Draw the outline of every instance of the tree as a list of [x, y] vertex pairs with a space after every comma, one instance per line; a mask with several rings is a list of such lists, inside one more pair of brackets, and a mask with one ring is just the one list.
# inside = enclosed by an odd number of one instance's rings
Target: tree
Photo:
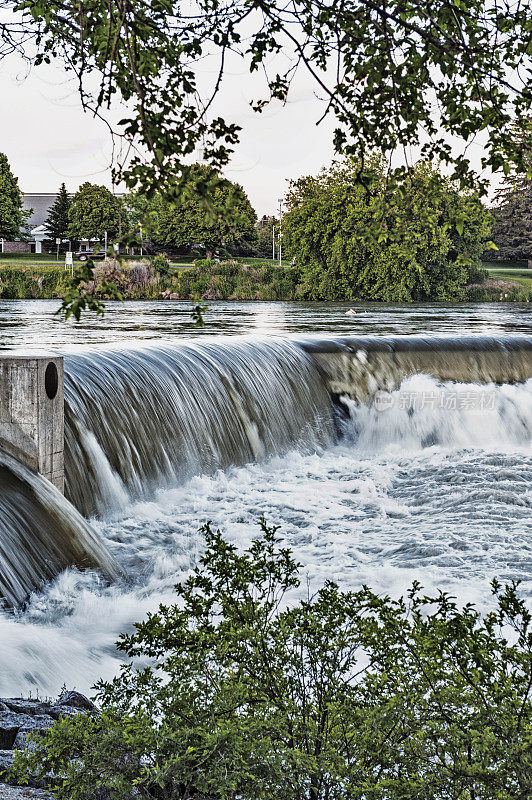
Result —
[[[87, 0], [71, 5], [58, 0], [0, 0], [0, 9], [7, 12], [0, 27], [0, 56], [19, 50], [39, 64], [60, 57], [77, 78], [84, 107], [100, 115], [116, 100], [127, 110], [118, 127], [127, 144], [116, 167], [117, 178], [123, 175], [130, 188], [137, 185], [153, 193], [157, 189], [177, 193], [180, 182], [189, 174], [189, 156], [202, 141], [206, 160], [218, 169], [228, 162], [239, 135], [239, 125], [212, 114], [212, 102], [223, 84], [230, 51], [242, 53], [251, 72], [264, 71], [266, 85], [252, 104], [259, 113], [272, 98], [286, 102], [296, 69], [305, 69], [315, 82], [325, 113], [334, 115], [338, 123], [333, 137], [337, 151], [359, 157], [374, 147], [386, 153], [419, 143], [424, 159], [438, 158], [454, 165], [456, 178], [469, 183], [475, 180], [465, 148], [476, 133], [489, 133], [484, 166], [497, 170], [514, 163], [521, 172], [526, 166], [511, 133], [512, 120], [524, 116], [532, 106], [529, 78], [532, 13], [527, 3], [506, 4], [500, 9], [480, 0], [465, 3], [436, 0], [428, 5], [420, 0], [350, 0], [332, 5], [324, 0], [297, 0], [287, 6], [270, 0], [250, 6], [245, 0], [236, 0], [228, 5], [217, 0], [198, 0], [194, 15], [185, 14], [175, 0], [149, 3], [139, 0]], [[219, 59], [219, 71], [204, 95], [199, 91], [196, 70], [197, 60], [208, 55]], [[286, 69], [271, 70], [272, 55], [285, 54]], [[465, 145], [455, 156], [448, 141], [451, 136]], [[395, 174], [402, 181], [404, 171]]]
[[[256, 215], [242, 187], [226, 179], [213, 178], [213, 170], [197, 163], [191, 170], [188, 180], [177, 198], [168, 203], [159, 193], [149, 200], [137, 194], [127, 202], [134, 208], [133, 214], [136, 224], [142, 225], [145, 236], [157, 245], [163, 247], [169, 246], [185, 252], [197, 250], [210, 259], [215, 253], [246, 253], [250, 251], [256, 238], [255, 229]], [[214, 180], [217, 184], [208, 200], [197, 190], [198, 185], [204, 185]]]
[[[532, 174], [519, 174], [514, 171], [504, 177], [501, 187], [496, 194], [496, 206], [493, 211], [494, 221], [493, 239], [498, 249], [497, 258], [510, 260], [519, 259], [527, 259], [529, 267], [532, 267]], [[523, 119], [514, 128], [515, 139], [519, 142], [530, 170], [532, 170], [532, 119]]]
[[497, 257], [504, 260], [527, 259], [529, 267], [532, 267], [532, 180], [526, 184], [516, 185], [515, 178], [510, 178], [505, 181], [503, 191], [498, 194], [500, 205], [493, 210], [494, 223], [493, 234], [493, 239], [498, 249]]
[[45, 736], [36, 736], [27, 755], [17, 754], [15, 777], [55, 775], [55, 795], [66, 800], [160, 798], [167, 800], [365, 800], [528, 800], [532, 783], [532, 619], [514, 584], [503, 589], [494, 582], [495, 609], [483, 616], [471, 604], [460, 610], [447, 594], [427, 598], [416, 583], [405, 600], [377, 596], [368, 588], [346, 593], [331, 581], [299, 601], [292, 599], [300, 584], [297, 563], [262, 519], [260, 535], [243, 554], [207, 525], [203, 528], [206, 549], [190, 579], [176, 586], [177, 602], [150, 615], [118, 643], [130, 660], [118, 676], [97, 686], [103, 714], [65, 718]]
[[278, 246], [278, 237], [279, 231], [277, 217], [265, 215], [256, 223], [257, 236], [256, 255], [262, 258], [273, 258], [273, 240], [275, 235], [276, 250]]
[[62, 239], [67, 236], [69, 227], [69, 211], [71, 203], [65, 184], [62, 183], [58, 193], [54, 202], [50, 208], [45, 224], [48, 232], [53, 239], [59, 238]]
[[28, 212], [23, 212], [23, 199], [22, 194], [18, 185], [18, 179], [13, 175], [6, 154], [0, 153], [0, 238], [4, 238], [10, 240], [17, 239], [28, 217]]
[[102, 240], [106, 231], [111, 240], [119, 235], [121, 227], [122, 213], [121, 201], [105, 187], [85, 182], [78, 190], [72, 199], [68, 214], [69, 224], [67, 234], [72, 239]]
[[375, 156], [363, 165], [358, 162], [348, 161], [324, 171], [317, 177], [306, 177], [292, 182], [287, 198], [288, 212], [283, 221], [283, 239], [302, 274], [302, 296], [316, 300], [355, 299], [393, 302], [459, 299], [466, 284], [478, 275], [480, 259], [490, 233], [490, 215], [483, 207], [477, 194], [465, 191], [460, 192], [453, 182], [425, 163], [419, 162], [406, 183], [390, 192], [381, 159]]

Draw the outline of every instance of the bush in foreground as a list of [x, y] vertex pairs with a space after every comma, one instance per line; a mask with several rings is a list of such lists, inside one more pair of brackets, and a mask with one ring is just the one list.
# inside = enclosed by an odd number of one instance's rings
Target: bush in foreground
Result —
[[281, 548], [274, 529], [261, 522], [261, 534], [242, 555], [218, 533], [205, 526], [206, 551], [192, 577], [176, 586], [177, 602], [147, 617], [118, 646], [132, 660], [113, 681], [97, 686], [102, 715], [64, 719], [25, 756], [19, 756], [16, 771], [19, 777], [28, 772], [61, 776], [54, 791], [59, 798], [148, 798], [214, 800], [374, 800], [388, 798], [396, 800], [523, 800], [530, 797], [532, 782], [532, 620], [514, 585], [503, 589], [494, 583], [495, 609], [483, 617], [470, 605], [460, 610], [447, 594], [427, 599], [416, 584], [405, 601], [378, 596], [368, 589], [344, 593], [332, 581], [297, 603], [290, 596], [299, 586], [298, 568], [289, 550]]

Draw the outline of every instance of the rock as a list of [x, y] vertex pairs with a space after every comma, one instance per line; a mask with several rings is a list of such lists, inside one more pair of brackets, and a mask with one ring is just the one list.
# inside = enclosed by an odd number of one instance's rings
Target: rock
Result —
[[31, 715], [40, 715], [49, 713], [51, 707], [50, 703], [39, 700], [31, 700], [20, 698], [5, 698], [0, 702], [13, 712]]
[[53, 709], [57, 709], [60, 706], [65, 706], [91, 711], [95, 710], [96, 706], [86, 697], [80, 693], [75, 691], [69, 691], [64, 693], [54, 705]]
[[179, 299], [179, 295], [176, 293], [171, 293], [168, 295], [168, 299], [173, 300], [177, 300]]
[[0, 784], [0, 800], [52, 800], [51, 796], [42, 790], [25, 787], [10, 786], [5, 784]]
[[11, 769], [15, 754], [13, 750], [0, 750], [0, 774], [4, 771]]
[[203, 299], [211, 301], [215, 300], [219, 300], [223, 299], [221, 294], [214, 289], [210, 288], [203, 294], [202, 299]]
[[31, 720], [18, 730], [14, 743], [14, 749], [22, 750], [27, 749], [31, 750], [35, 749], [35, 743], [29, 738], [31, 734], [38, 733], [43, 733], [55, 724], [55, 720], [47, 715], [37, 715], [29, 718]]
[[50, 709], [49, 714], [53, 719], [57, 721], [62, 717], [73, 717], [82, 714], [87, 713], [85, 709], [78, 708], [64, 705], [55, 705]]
[[5, 712], [0, 712], [0, 750], [8, 750], [13, 748], [16, 737], [21, 728], [31, 723], [32, 717], [24, 714], [19, 714], [9, 711]]
[[49, 715], [38, 715], [20, 714], [10, 711], [6, 712], [0, 712], [0, 750], [9, 750], [15, 748], [22, 749], [26, 746], [27, 734], [34, 731], [45, 730], [52, 726], [55, 722], [53, 718]]

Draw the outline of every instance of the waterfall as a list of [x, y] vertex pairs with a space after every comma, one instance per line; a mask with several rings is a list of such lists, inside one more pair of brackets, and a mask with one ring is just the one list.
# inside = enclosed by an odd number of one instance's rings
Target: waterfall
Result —
[[128, 496], [145, 496], [162, 484], [184, 480], [193, 475], [254, 461], [298, 447], [310, 450], [325, 446], [334, 437], [334, 418], [330, 396], [310, 356], [299, 345], [286, 341], [245, 341], [228, 343], [212, 342], [68, 356], [65, 360], [65, 459], [66, 495], [86, 517], [124, 504]]
[[[360, 443], [401, 441], [439, 442], [454, 441], [463, 426], [474, 426], [474, 441], [482, 440], [484, 415], [417, 414], [405, 408], [397, 387], [410, 376], [430, 376], [429, 394], [446, 399], [438, 387], [445, 381], [481, 384], [522, 384], [532, 376], [532, 336], [502, 339], [453, 337], [427, 339], [416, 337], [293, 340], [229, 339], [150, 346], [132, 350], [105, 350], [65, 356], [65, 498], [41, 477], [9, 457], [0, 454], [0, 594], [11, 604], [19, 603], [34, 589], [71, 564], [98, 567], [111, 580], [119, 574], [119, 567], [84, 519], [125, 508], [134, 500], [151, 497], [160, 488], [184, 483], [192, 477], [265, 460], [292, 450], [309, 454], [331, 446], [346, 429], [339, 416], [348, 416]], [[491, 428], [502, 425], [501, 436], [528, 441], [532, 424], [528, 415], [530, 385], [517, 401], [508, 392], [491, 408]], [[395, 403], [393, 413], [382, 414], [371, 405], [379, 389], [387, 392], [385, 403]]]
[[120, 568], [88, 523], [51, 483], [10, 456], [0, 453], [0, 595], [10, 606], [23, 602], [30, 590], [53, 578], [62, 570], [71, 564], [98, 568], [110, 579], [116, 579], [120, 574]]

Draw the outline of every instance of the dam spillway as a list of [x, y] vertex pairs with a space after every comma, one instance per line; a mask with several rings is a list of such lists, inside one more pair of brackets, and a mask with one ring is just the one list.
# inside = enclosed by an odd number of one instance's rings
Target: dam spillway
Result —
[[89, 516], [124, 501], [129, 495], [142, 496], [161, 484], [260, 459], [298, 447], [311, 451], [329, 444], [338, 433], [333, 400], [344, 394], [361, 403], [369, 402], [377, 390], [394, 390], [407, 376], [423, 373], [442, 381], [503, 384], [523, 382], [532, 376], [532, 336], [497, 339], [491, 337], [385, 338], [369, 337], [283, 341], [244, 340], [239, 342], [188, 344], [71, 356], [66, 359], [65, 409], [66, 419], [66, 494], [80, 511]]
[[406, 377], [417, 374], [428, 374], [441, 381], [505, 384], [523, 382], [532, 377], [532, 337], [420, 337], [400, 336], [396, 337], [339, 337], [328, 340], [321, 339], [303, 344], [303, 348], [312, 356], [329, 391], [335, 395], [345, 394], [361, 402], [367, 402], [377, 390], [393, 391]]
[[[151, 497], [161, 487], [182, 484], [193, 477], [264, 460], [294, 450], [306, 453], [318, 452], [334, 444], [345, 432], [336, 406], [340, 397], [351, 401], [350, 416], [357, 416], [353, 408], [368, 406], [378, 390], [395, 391], [405, 379], [418, 375], [428, 375], [438, 383], [447, 382], [475, 384], [523, 385], [532, 375], [532, 337], [361, 337], [212, 341], [65, 355], [65, 502], [41, 490], [37, 477], [25, 480], [5, 459], [0, 474], [2, 485], [0, 516], [4, 524], [3, 572], [11, 577], [2, 584], [4, 597], [14, 602], [72, 562], [84, 567], [99, 566], [111, 577], [118, 575], [118, 567], [98, 543], [78, 513], [87, 518], [119, 511], [138, 499]], [[426, 431], [423, 442], [438, 442], [438, 432]], [[512, 414], [506, 402], [503, 414]], [[525, 420], [525, 437], [530, 434]]]
[[[206, 330], [197, 332], [190, 326], [188, 304], [152, 303], [110, 306], [103, 321], [87, 317], [81, 325], [64, 324], [55, 316], [56, 302], [5, 302], [1, 346], [54, 350], [65, 354], [66, 390], [86, 430], [66, 432], [75, 445], [80, 437], [90, 471], [80, 477], [90, 519], [82, 520], [121, 571], [117, 577], [80, 561], [82, 569], [56, 566], [25, 589], [33, 593], [17, 612], [0, 611], [0, 686], [3, 696], [39, 691], [54, 696], [64, 682], [86, 692], [101, 676], [112, 678], [122, 660], [113, 643], [160, 603], [174, 602], [173, 586], [194, 568], [204, 545], [198, 528], [210, 519], [237, 548], [246, 548], [257, 533], [256, 519], [263, 513], [303, 567], [305, 593], [333, 577], [343, 588], [356, 590], [365, 582], [377, 591], [399, 596], [419, 579], [428, 593], [445, 590], [462, 602], [474, 601], [490, 608], [490, 579], [521, 579], [523, 594], [532, 598], [532, 381], [468, 368], [459, 382], [413, 363], [405, 376], [382, 369], [382, 385], [394, 404], [383, 412], [372, 395], [356, 401], [353, 381], [333, 387], [312, 351], [334, 349], [340, 362], [373, 363], [372, 349], [405, 351], [423, 347], [433, 365], [437, 355], [430, 342], [442, 339], [454, 370], [453, 347], [488, 345], [492, 350], [529, 349], [530, 308], [483, 306], [361, 309], [354, 320], [344, 316], [345, 308], [267, 304], [213, 304]], [[171, 433], [183, 404], [190, 409], [190, 435], [201, 430], [202, 418], [212, 415], [209, 437], [197, 442], [191, 457], [174, 446], [189, 433]], [[120, 384], [97, 384], [119, 358], [124, 377], [131, 368], [130, 395], [122, 398]], [[120, 474], [120, 461], [113, 456], [114, 438], [135, 460], [134, 470]], [[266, 404], [272, 430], [244, 413]], [[141, 424], [152, 406], [155, 420], [143, 447]], [[26, 500], [26, 519], [33, 524], [36, 495]], [[0, 487], [0, 520], [5, 518], [7, 491]], [[110, 408], [117, 409], [108, 433], [101, 429]], [[202, 376], [197, 356], [202, 352], [209, 381]], [[165, 406], [166, 385], [172, 390], [173, 410]], [[180, 381], [191, 389], [182, 396], [173, 388]], [[240, 379], [232, 381], [233, 363], [240, 362]], [[68, 498], [53, 498], [74, 514]], [[270, 335], [239, 338], [253, 329]], [[223, 402], [225, 411], [216, 422], [217, 402]], [[310, 391], [298, 402], [301, 382]], [[19, 511], [20, 483], [12, 507]], [[412, 397], [430, 400], [414, 408]], [[225, 397], [217, 387], [227, 377]], [[32, 548], [32, 530], [22, 530]], [[448, 403], [456, 394], [467, 403]], [[248, 392], [254, 402], [241, 403]], [[176, 361], [183, 365], [176, 378]]]

